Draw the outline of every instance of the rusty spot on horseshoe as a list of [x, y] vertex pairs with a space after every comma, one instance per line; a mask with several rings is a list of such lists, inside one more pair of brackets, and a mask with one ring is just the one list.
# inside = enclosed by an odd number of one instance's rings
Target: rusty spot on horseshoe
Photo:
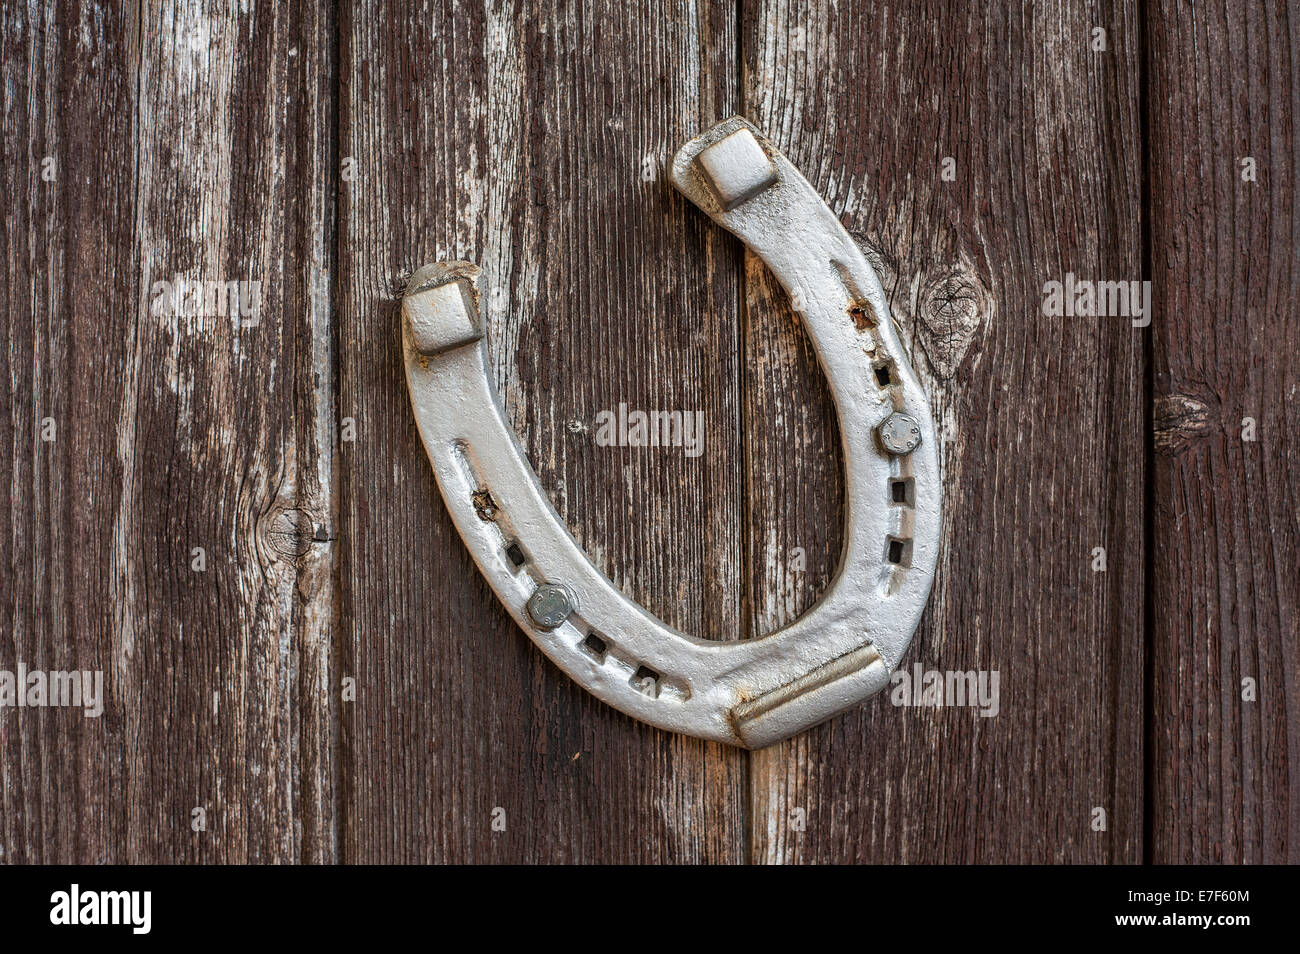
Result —
[[852, 302], [848, 309], [848, 313], [852, 319], [856, 329], [860, 332], [866, 332], [879, 323], [874, 309], [870, 302], [866, 300]]

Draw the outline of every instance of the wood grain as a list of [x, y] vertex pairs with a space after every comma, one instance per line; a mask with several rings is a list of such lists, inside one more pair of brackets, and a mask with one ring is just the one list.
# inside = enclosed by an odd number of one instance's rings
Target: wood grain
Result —
[[[4, 211], [0, 232], [3, 304], [0, 308], [0, 448], [0, 523], [5, 529], [0, 590], [0, 669], [13, 674], [20, 663], [41, 670], [109, 670], [114, 653], [113, 606], [105, 587], [113, 546], [113, 503], [122, 482], [115, 433], [122, 398], [108, 380], [122, 365], [128, 344], [112, 305], [129, 309], [137, 289], [131, 235], [134, 193], [131, 126], [135, 71], [129, 53], [134, 24], [115, 9], [94, 23], [89, 11], [56, 9], [54, 4], [6, 4], [0, 14], [0, 74], [3, 84], [0, 139], [0, 188]], [[125, 818], [123, 706], [111, 696], [100, 719], [85, 718], [81, 709], [0, 709], [0, 860], [10, 863], [100, 861], [121, 856], [116, 840]]]
[[[1300, 116], [1300, 4], [1266, 2], [1181, 4], [1153, 3], [1149, 22], [1151, 244], [1152, 274], [1159, 310], [1154, 332], [1153, 614], [1150, 739], [1151, 861], [1186, 863], [1295, 863], [1300, 860], [1300, 389], [1296, 306], [1300, 277], [1300, 167], [1296, 166]], [[1247, 418], [1254, 419], [1255, 440], [1245, 440]], [[1247, 157], [1254, 161], [1254, 181], [1247, 181]], [[1246, 679], [1254, 682], [1254, 699], [1247, 699]]]
[[[150, 4], [129, 15], [93, 7], [28, 8], [23, 26], [6, 23], [5, 42], [23, 44], [5, 94], [41, 103], [29, 138], [7, 129], [5, 139], [42, 146], [59, 164], [57, 186], [39, 180], [36, 149], [5, 169], [27, 216], [6, 221], [6, 268], [20, 299], [7, 302], [12, 411], [4, 441], [13, 449], [9, 502], [17, 544], [6, 580], [5, 664], [104, 670], [107, 711], [96, 721], [64, 709], [4, 718], [6, 858], [35, 861], [286, 861], [327, 859], [333, 855], [332, 724], [329, 705], [330, 527], [329, 431], [319, 428], [331, 388], [327, 299], [315, 293], [328, 279], [329, 30], [308, 6], [240, 12], [223, 4]], [[250, 317], [174, 316], [157, 283], [186, 280], [262, 282], [261, 308]], [[60, 439], [43, 446], [32, 431], [44, 414], [56, 419]], [[197, 808], [206, 812], [204, 831], [193, 830]]]
[[[894, 708], [887, 695], [752, 760], [754, 861], [888, 862], [1138, 861], [1142, 852], [1143, 340], [1125, 319], [1048, 319], [1041, 312], [1044, 283], [1071, 271], [1082, 277], [1133, 280], [1142, 276], [1137, 24], [1132, 4], [1117, 4], [1106, 14], [1107, 52], [1089, 49], [1094, 16], [1086, 3], [1037, 3], [1023, 10], [885, 2], [795, 3], [775, 0], [745, 4], [743, 111], [766, 130], [875, 255], [905, 344], [929, 394], [943, 446], [945, 545], [928, 610], [904, 666], [1000, 672], [1000, 712], [986, 719], [971, 709]], [[754, 634], [768, 631], [808, 608], [832, 574], [841, 541], [834, 520], [844, 496], [834, 417], [816, 365], [784, 295], [758, 266], [747, 269], [748, 402]], [[1106, 547], [1108, 572], [1091, 571], [1091, 550]], [[803, 547], [808, 569], [794, 570], [788, 554]], [[943, 157], [954, 157], [955, 181], [942, 181]], [[1097, 807], [1106, 810], [1107, 830], [1091, 829]]]
[[[129, 840], [132, 855], [208, 861], [288, 861], [331, 854], [329, 833], [299, 831], [327, 819], [328, 753], [328, 657], [329, 443], [320, 418], [328, 415], [328, 359], [314, 339], [325, 329], [329, 306], [317, 293], [327, 280], [328, 261], [320, 240], [329, 178], [327, 32], [308, 5], [242, 11], [224, 4], [192, 3], [145, 8], [140, 56], [138, 149], [136, 231], [140, 270], [138, 310], [124, 369], [124, 423], [119, 438], [131, 451], [115, 516], [119, 546], [109, 576], [121, 608], [115, 678], [127, 703]], [[254, 320], [160, 320], [145, 311], [157, 281], [175, 277], [262, 281], [263, 311]], [[297, 756], [303, 741], [314, 761], [300, 792]], [[196, 836], [188, 823], [195, 806], [207, 809], [208, 830]], [[208, 570], [193, 572], [193, 548], [206, 549]]]
[[[1300, 494], [1297, 487], [1297, 131], [1300, 4], [1052, 0], [1006, 9], [894, 0], [380, 2], [332, 6], [153, 0], [137, 5], [28, 1], [0, 9], [0, 483], [0, 668], [102, 669], [106, 711], [0, 708], [0, 862], [1294, 862], [1300, 859]], [[416, 432], [401, 366], [396, 301], [411, 270], [436, 258], [478, 261], [497, 385], [534, 466], [575, 536], [618, 586], [674, 626], [714, 639], [759, 635], [792, 621], [828, 586], [839, 556], [843, 489], [837, 422], [820, 369], [784, 294], [755, 259], [672, 190], [664, 166], [680, 143], [736, 111], [764, 127], [859, 239], [882, 276], [900, 332], [933, 403], [945, 482], [945, 547], [929, 608], [904, 666], [999, 672], [999, 713], [892, 706], [887, 695], [785, 744], [752, 756], [656, 731], [606, 708], [545, 660], [495, 601], [447, 518]], [[1043, 316], [1043, 284], [1070, 273], [1087, 280], [1153, 280], [1155, 321]], [[596, 414], [627, 406], [704, 414], [704, 454], [598, 446]], [[156, 281], [261, 281], [257, 322], [155, 314]]]
[[[730, 7], [594, 2], [566, 4], [380, 4], [342, 16], [341, 154], [356, 159], [359, 176], [341, 193], [340, 414], [356, 421], [356, 440], [341, 449], [341, 617], [345, 625], [344, 673], [356, 677], [357, 701], [344, 710], [346, 861], [726, 861], [744, 857], [743, 757], [735, 751], [659, 732], [608, 709], [577, 687], [535, 650], [487, 589], [447, 517], [414, 426], [401, 363], [396, 300], [414, 268], [440, 258], [480, 263], [489, 343], [506, 410], [555, 506], [594, 559], [624, 590], [678, 628], [716, 638], [740, 632], [740, 460], [737, 343], [738, 253], [672, 191], [663, 169], [671, 148], [733, 108], [734, 28]], [[704, 455], [596, 446], [594, 417], [623, 401], [631, 407], [703, 411], [707, 431]]]

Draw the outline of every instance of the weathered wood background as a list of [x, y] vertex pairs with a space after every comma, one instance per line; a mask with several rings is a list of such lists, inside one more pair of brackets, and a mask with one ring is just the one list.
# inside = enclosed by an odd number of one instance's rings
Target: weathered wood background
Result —
[[[14, 3], [1, 7], [0, 452], [0, 668], [103, 669], [107, 707], [99, 720], [68, 709], [0, 709], [0, 861], [1294, 862], [1300, 859], [1300, 149], [1300, 3], [1052, 0], [971, 6], [938, 0], [344, 3]], [[442, 257], [482, 263], [497, 381], [535, 467], [578, 539], [619, 585], [674, 626], [722, 640], [762, 634], [810, 606], [834, 573], [843, 492], [836, 423], [822, 375], [784, 295], [756, 261], [671, 190], [664, 164], [683, 140], [735, 112], [764, 127], [872, 252], [942, 433], [946, 549], [908, 665], [1000, 672], [1000, 713], [894, 707], [881, 697], [794, 740], [754, 755], [657, 732], [596, 703], [537, 653], [483, 584], [444, 512], [407, 403], [394, 302], [413, 268]], [[704, 411], [704, 455], [596, 447], [594, 415], [619, 405]], [[260, 321], [177, 322], [151, 314], [153, 283], [176, 278], [262, 281]], [[1153, 282], [1154, 321], [1043, 317], [1043, 284], [1066, 277]]]

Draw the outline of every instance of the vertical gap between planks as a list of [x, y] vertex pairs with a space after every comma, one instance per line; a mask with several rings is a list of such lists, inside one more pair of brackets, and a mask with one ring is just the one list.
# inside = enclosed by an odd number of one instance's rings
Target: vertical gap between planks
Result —
[[[1152, 762], [1154, 666], [1153, 646], [1155, 610], [1154, 599], [1154, 494], [1155, 472], [1154, 431], [1154, 327], [1147, 326], [1141, 350], [1144, 364], [1143, 415], [1144, 488], [1143, 499], [1143, 556], [1142, 706], [1143, 720], [1141, 742], [1142, 778], [1142, 835], [1140, 847], [1140, 863], [1149, 864], [1152, 854], [1153, 824], [1152, 782], [1154, 769]], [[1140, 246], [1142, 281], [1153, 281], [1152, 246], [1152, 200], [1150, 178], [1151, 144], [1149, 122], [1149, 43], [1148, 4], [1138, 5], [1137, 26], [1139, 35], [1137, 47], [1138, 63], [1137, 69], [1139, 117]], [[1153, 293], [1151, 307], [1154, 312], [1156, 299]]]
[[344, 482], [339, 426], [342, 414], [341, 361], [342, 342], [340, 308], [343, 292], [342, 270], [341, 183], [339, 178], [344, 144], [342, 121], [343, 24], [340, 0], [332, 0], [330, 12], [332, 72], [330, 113], [334, 150], [328, 172], [330, 193], [328, 226], [333, 232], [324, 239], [330, 250], [330, 279], [331, 391], [334, 420], [330, 422], [332, 470], [331, 505], [335, 520], [335, 538], [331, 578], [334, 619], [330, 641], [332, 658], [331, 688], [332, 697], [330, 701], [334, 789], [333, 842], [332, 863], [344, 864], [353, 861], [347, 854], [346, 834], [352, 830], [351, 810], [353, 806], [351, 774], [344, 771], [345, 756], [350, 754], [350, 746], [345, 743], [345, 724], [342, 711], [343, 660], [348, 640], [343, 639], [343, 586], [341, 570]]
[[[742, 245], [736, 260], [738, 275], [736, 284], [738, 344], [737, 379], [737, 422], [741, 452], [741, 468], [740, 481], [742, 498], [740, 546], [741, 550], [740, 608], [741, 640], [754, 638], [753, 556], [752, 449], [747, 439], [749, 421], [747, 388], [749, 384], [747, 346], [750, 328], [750, 316], [747, 304], [747, 251]], [[754, 864], [755, 826], [757, 822], [754, 814], [757, 802], [754, 796], [754, 752], [745, 750], [743, 760], [741, 804], [744, 813], [742, 855], [746, 864]], [[747, 113], [744, 75], [745, 71], [744, 48], [744, 0], [735, 0], [733, 19], [735, 64], [733, 78], [736, 85], [736, 113], [744, 117]]]
[[[134, 87], [131, 92], [132, 180], [131, 186], [130, 239], [132, 250], [128, 258], [132, 273], [129, 279], [133, 288], [129, 312], [138, 324], [135, 330], [129, 333], [128, 343], [123, 352], [124, 361], [138, 365], [139, 339], [139, 312], [144, 302], [142, 280], [144, 264], [140, 255], [141, 219], [142, 201], [141, 197], [142, 135], [141, 95], [143, 84], [145, 0], [138, 0], [135, 11], [134, 36]], [[123, 847], [122, 859], [129, 864], [149, 860], [135, 856], [132, 835], [133, 807], [132, 803], [133, 785], [130, 769], [137, 766], [126, 757], [127, 750], [124, 746], [122, 754], [124, 767], [123, 780], [126, 795], [121, 800], [121, 840]], [[136, 419], [139, 414], [138, 376], [128, 368], [129, 382], [122, 395], [122, 408], [119, 412], [119, 423], [128, 412]], [[131, 477], [127, 470], [130, 465], [123, 460], [120, 493], [125, 497], [127, 484]], [[110, 630], [115, 651], [122, 641], [122, 629], [115, 625]], [[131, 721], [123, 712], [123, 734], [130, 735]], [[113, 503], [119, 512], [123, 502], [119, 499]], [[133, 401], [133, 406], [128, 408], [127, 401]], [[133, 727], [139, 731], [138, 723]]]
[[339, 312], [341, 285], [340, 169], [343, 143], [341, 123], [342, 69], [342, 37], [340, 3], [334, 0], [329, 5], [327, 24], [331, 77], [328, 87], [331, 93], [327, 116], [332, 128], [333, 149], [327, 157], [327, 214], [323, 246], [328, 250], [329, 288], [328, 318], [331, 419], [328, 423], [331, 483], [329, 504], [334, 540], [331, 550], [331, 583], [332, 623], [329, 641], [331, 658], [329, 707], [332, 795], [329, 862], [336, 865], [342, 863], [342, 833], [346, 830], [344, 813], [349, 809], [349, 801], [343, 798], [342, 689], [342, 651], [340, 549], [339, 533], [341, 521], [339, 422], [341, 407], [341, 342]]

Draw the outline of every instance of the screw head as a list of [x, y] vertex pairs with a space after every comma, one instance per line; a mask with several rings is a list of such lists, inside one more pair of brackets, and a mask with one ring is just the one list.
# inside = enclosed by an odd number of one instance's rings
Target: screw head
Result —
[[567, 619], [574, 607], [573, 600], [566, 588], [559, 584], [543, 583], [536, 589], [527, 602], [526, 607], [530, 619], [540, 628], [549, 630], [557, 628]]
[[921, 444], [921, 433], [920, 426], [916, 419], [901, 412], [893, 412], [876, 430], [882, 445], [889, 453], [897, 455], [908, 455]]

